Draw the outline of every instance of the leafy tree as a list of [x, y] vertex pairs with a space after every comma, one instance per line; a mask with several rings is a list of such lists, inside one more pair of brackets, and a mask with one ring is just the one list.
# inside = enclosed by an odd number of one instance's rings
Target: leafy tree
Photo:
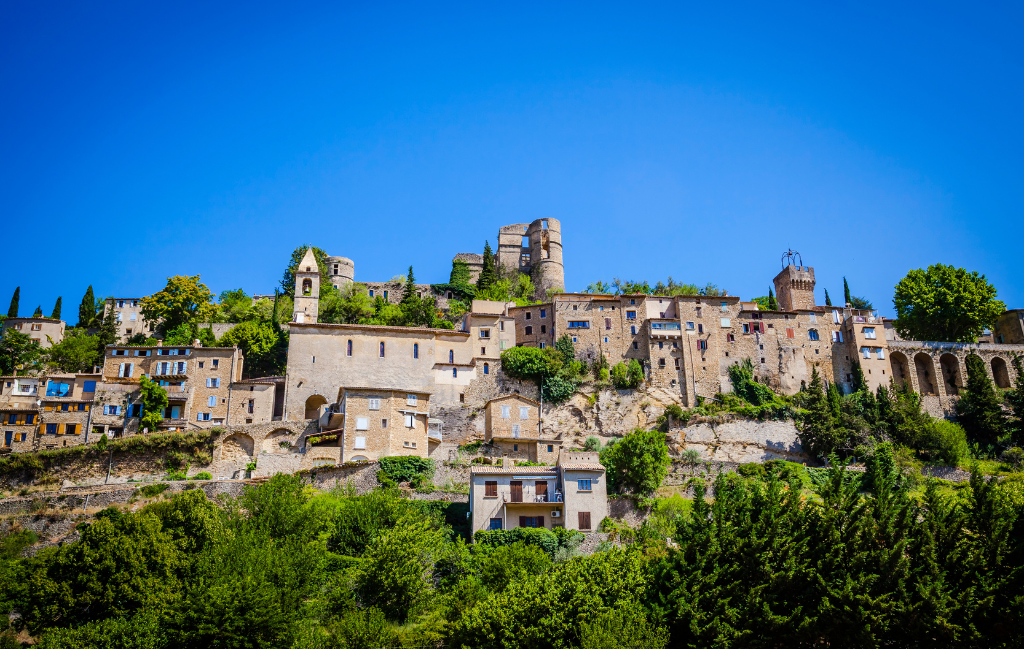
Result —
[[926, 269], [913, 269], [896, 286], [893, 300], [897, 315], [894, 325], [900, 336], [906, 339], [974, 343], [986, 328], [992, 327], [1005, 309], [1004, 303], [996, 299], [996, 289], [982, 274], [936, 263]]
[[1011, 446], [1024, 447], [1024, 364], [1018, 354], [1014, 353], [1012, 362], [1016, 375], [1015, 388], [1006, 392], [1006, 400], [1010, 408], [1011, 419], [1007, 422], [1007, 428], [1011, 438]]
[[607, 284], [601, 281], [597, 281], [589, 284], [584, 292], [594, 294], [609, 294], [611, 291], [611, 287]]
[[956, 405], [957, 419], [971, 439], [985, 445], [995, 445], [1004, 432], [1006, 418], [999, 398], [987, 373], [984, 361], [976, 354], [967, 355], [966, 363], [968, 378], [964, 389]]
[[165, 388], [143, 375], [140, 380], [140, 390], [143, 413], [139, 425], [141, 429], [147, 429], [151, 432], [155, 432], [163, 418], [163, 414], [168, 404], [167, 393]]
[[219, 306], [218, 311], [214, 319], [219, 322], [239, 323], [258, 316], [253, 307], [253, 299], [247, 295], [243, 289], [239, 289], [223, 291], [219, 297]]
[[92, 285], [89, 285], [83, 297], [79, 307], [78, 321], [77, 326], [81, 328], [90, 328], [96, 325], [97, 315], [96, 300]]
[[102, 362], [102, 354], [97, 337], [88, 335], [83, 328], [69, 329], [62, 341], [52, 346], [44, 351], [47, 363], [63, 372], [72, 373], [80, 373], [89, 372]]
[[563, 334], [555, 343], [555, 350], [560, 353], [562, 357], [563, 363], [567, 364], [573, 362], [576, 357], [574, 344], [572, 338], [569, 334]]
[[484, 585], [493, 592], [502, 592], [514, 581], [543, 573], [551, 567], [552, 561], [548, 553], [536, 545], [520, 542], [512, 544], [494, 547], [485, 552], [480, 561], [480, 576]]
[[91, 622], [72, 628], [54, 628], [47, 631], [36, 646], [42, 649], [163, 649], [169, 645], [166, 630], [162, 629], [156, 615], [145, 612], [128, 618], [112, 617]]
[[729, 367], [729, 374], [734, 393], [747, 402], [755, 406], [761, 406], [769, 404], [775, 401], [775, 395], [770, 388], [753, 380], [753, 364], [749, 358], [745, 358], [739, 363], [734, 364]]
[[468, 263], [460, 259], [453, 259], [452, 268], [449, 280], [449, 284], [456, 286], [467, 286], [470, 284], [471, 272], [469, 268]]
[[638, 360], [632, 358], [628, 363], [623, 361], [618, 363], [611, 368], [610, 377], [614, 386], [619, 389], [636, 389], [644, 382], [644, 374], [643, 369]]
[[764, 296], [753, 299], [758, 304], [760, 308], [770, 311], [778, 311], [778, 304], [771, 287], [767, 296]]
[[200, 281], [200, 275], [194, 276], [178, 276], [170, 277], [164, 289], [150, 296], [144, 297], [141, 302], [141, 312], [144, 319], [150, 322], [158, 322], [162, 331], [171, 331], [182, 325], [194, 325], [210, 321], [216, 312], [216, 307], [212, 302], [213, 293]]
[[13, 375], [20, 366], [26, 370], [33, 368], [42, 355], [42, 351], [39, 345], [28, 335], [14, 329], [6, 328], [0, 336], [0, 372], [4, 375]]
[[514, 347], [501, 352], [501, 359], [502, 368], [505, 373], [514, 378], [538, 381], [558, 371], [557, 359], [552, 359], [552, 354], [547, 350], [531, 347]]
[[799, 435], [803, 446], [812, 456], [821, 458], [827, 457], [838, 449], [843, 440], [843, 436], [836, 429], [835, 420], [824, 391], [820, 375], [815, 366], [812, 370], [811, 381], [807, 388], [808, 399], [805, 403], [806, 413], [803, 418]]
[[35, 310], [32, 317], [39, 318], [37, 317], [42, 317], [42, 312], [41, 305], [39, 305]]
[[623, 607], [599, 612], [591, 623], [582, 623], [580, 631], [581, 638], [580, 649], [662, 649], [669, 643], [668, 630], [653, 623], [643, 607], [635, 602], [631, 602]]
[[250, 320], [237, 325], [223, 335], [218, 344], [222, 346], [238, 346], [243, 352], [245, 360], [244, 378], [279, 375], [284, 369], [282, 361], [286, 360], [287, 334], [264, 322]]
[[61, 316], [61, 307], [62, 297], [59, 296], [56, 301], [55, 305], [50, 317], [54, 319], [60, 320]]
[[307, 244], [298, 247], [292, 252], [289, 263], [284, 272], [281, 282], [281, 288], [284, 295], [291, 296], [295, 294], [295, 274], [301, 261], [308, 249], [312, 249], [317, 263], [321, 278], [321, 290], [326, 286], [330, 285], [330, 277], [328, 269], [327, 254], [324, 250], [318, 247]]
[[541, 387], [544, 400], [550, 403], [561, 403], [567, 400], [575, 392], [577, 385], [575, 380], [556, 375], [547, 377], [543, 380]]
[[365, 284], [351, 283], [338, 289], [328, 286], [326, 290], [321, 290], [321, 297], [319, 305], [319, 321], [324, 322], [342, 324], [367, 324], [375, 315], [374, 301], [368, 296]]
[[609, 487], [621, 493], [629, 492], [645, 497], [654, 494], [667, 474], [670, 462], [664, 434], [656, 430], [645, 430], [637, 428], [620, 440], [605, 447], [601, 452], [601, 462], [606, 468]]
[[485, 246], [483, 254], [482, 268], [477, 280], [476, 286], [479, 291], [485, 291], [491, 287], [497, 279], [496, 261], [488, 241], [485, 241]]
[[7, 317], [13, 318], [18, 317], [19, 304], [20, 298], [20, 286], [15, 288], [7, 314]]

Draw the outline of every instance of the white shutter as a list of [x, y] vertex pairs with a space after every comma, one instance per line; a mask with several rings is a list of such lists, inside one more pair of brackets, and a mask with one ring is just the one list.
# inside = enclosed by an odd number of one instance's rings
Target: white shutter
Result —
[[366, 449], [366, 437], [356, 437], [355, 440], [354, 449]]
[[414, 416], [412, 415], [407, 415], [409, 414], [405, 415], [405, 427], [410, 428], [414, 427]]
[[358, 417], [356, 420], [356, 430], [368, 430], [368, 418]]
[[128, 375], [129, 379], [133, 375], [134, 367], [134, 363], [129, 363], [128, 366]]
[[502, 418], [506, 418], [506, 419], [510, 418], [510, 407], [508, 406], [502, 406], [501, 409], [501, 414]]
[[119, 363], [118, 377], [124, 377], [124, 369], [125, 363]]
[[519, 411], [519, 415], [520, 419], [527, 419], [529, 416], [529, 407], [520, 406]]
[[885, 358], [884, 352], [883, 348], [876, 348], [877, 359], [882, 360], [886, 359]]

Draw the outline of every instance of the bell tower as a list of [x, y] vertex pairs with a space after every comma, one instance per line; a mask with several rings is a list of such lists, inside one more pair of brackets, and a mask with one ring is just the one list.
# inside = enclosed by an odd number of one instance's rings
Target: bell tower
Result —
[[293, 317], [292, 321], [296, 323], [316, 323], [318, 316], [320, 273], [312, 248], [307, 248], [306, 252], [298, 266], [295, 275], [295, 288]]
[[813, 267], [802, 266], [802, 257], [797, 251], [789, 250], [782, 257], [782, 270], [774, 279], [774, 283], [778, 305], [781, 311], [793, 311], [799, 309], [813, 309], [815, 305], [814, 292], [815, 284], [814, 271]]

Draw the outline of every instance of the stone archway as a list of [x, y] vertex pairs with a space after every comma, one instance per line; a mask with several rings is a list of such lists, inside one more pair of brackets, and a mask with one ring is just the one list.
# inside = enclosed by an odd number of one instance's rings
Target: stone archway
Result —
[[959, 394], [960, 388], [964, 386], [962, 375], [960, 369], [960, 362], [958, 357], [950, 353], [945, 353], [940, 358], [940, 365], [945, 393], [950, 396]]
[[328, 404], [326, 398], [321, 395], [312, 395], [305, 401], [305, 414], [304, 418], [308, 420], [313, 419], [318, 419], [320, 415], [319, 408], [322, 406]]
[[222, 444], [221, 459], [233, 462], [237, 464], [241, 464], [249, 462], [252, 458], [255, 444], [253, 438], [246, 434], [240, 433], [236, 433], [227, 437]]
[[923, 396], [937, 396], [936, 377], [933, 359], [930, 355], [922, 352], [915, 355], [914, 359], [918, 382], [919, 393]]
[[[263, 453], [288, 453], [287, 448], [290, 447], [292, 438], [294, 437], [294, 433], [287, 429], [279, 429], [272, 432], [265, 437], [261, 445], [261, 449]], [[282, 447], [282, 442], [288, 443], [288, 447]]]
[[1005, 389], [1012, 388], [1007, 365], [1005, 360], [999, 357], [994, 357], [991, 362], [991, 366], [994, 382], [997, 388]]
[[911, 376], [909, 366], [909, 362], [906, 356], [900, 352], [892, 352], [890, 355], [890, 363], [892, 368], [894, 381], [898, 384], [904, 385], [908, 388], [912, 387]]

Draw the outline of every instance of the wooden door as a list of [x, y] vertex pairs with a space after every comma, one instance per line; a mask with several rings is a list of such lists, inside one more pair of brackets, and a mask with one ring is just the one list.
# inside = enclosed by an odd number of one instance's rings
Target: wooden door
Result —
[[536, 494], [538, 502], [548, 502], [548, 482], [537, 482], [535, 489]]
[[522, 481], [513, 481], [510, 483], [511, 491], [511, 502], [523, 502], [523, 496]]

